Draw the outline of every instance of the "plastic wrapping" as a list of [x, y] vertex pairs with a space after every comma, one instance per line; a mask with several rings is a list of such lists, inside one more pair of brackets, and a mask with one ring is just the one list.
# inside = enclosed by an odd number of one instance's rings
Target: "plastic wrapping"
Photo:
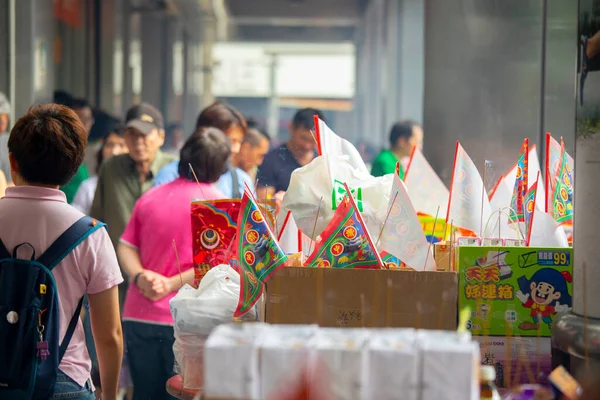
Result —
[[[292, 173], [290, 184], [283, 201], [281, 211], [279, 215], [282, 224], [288, 210], [291, 210], [297, 225], [306, 235], [312, 236], [313, 228], [315, 233], [314, 238], [323, 231], [332, 218], [336, 210], [346, 193], [343, 184], [347, 183], [368, 228], [371, 233], [379, 231], [386, 216], [390, 195], [390, 189], [393, 179], [392, 174], [377, 178], [353, 168], [347, 156], [321, 156], [313, 160], [310, 164], [298, 169]], [[315, 219], [318, 210], [318, 216], [315, 227]]]
[[[170, 302], [171, 311], [174, 321], [174, 330], [175, 342], [173, 348], [176, 364], [176, 370], [183, 375], [183, 384], [186, 389], [201, 389], [203, 380], [203, 360], [204, 344], [211, 332], [219, 325], [231, 322], [239, 299], [240, 283], [239, 275], [230, 265], [218, 265], [207, 273], [202, 280], [197, 290], [186, 284]], [[257, 321], [256, 307], [243, 316], [243, 321]]]

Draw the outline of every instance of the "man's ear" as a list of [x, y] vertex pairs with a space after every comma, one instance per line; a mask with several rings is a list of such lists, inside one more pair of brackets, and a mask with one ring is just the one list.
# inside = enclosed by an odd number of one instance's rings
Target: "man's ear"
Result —
[[537, 284], [535, 282], [531, 282], [530, 285], [530, 289], [533, 290], [536, 288]]

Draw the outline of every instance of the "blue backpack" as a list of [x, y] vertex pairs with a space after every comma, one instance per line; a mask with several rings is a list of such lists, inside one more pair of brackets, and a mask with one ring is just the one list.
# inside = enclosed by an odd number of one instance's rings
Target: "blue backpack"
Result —
[[85, 239], [92, 233], [105, 225], [89, 217], [83, 217], [68, 229], [36, 260], [34, 251], [30, 260], [17, 259], [17, 250], [23, 246], [33, 247], [28, 242], [16, 246], [11, 254], [0, 240], [0, 399], [47, 399], [52, 397], [59, 365], [65, 353], [78, 322], [83, 302], [82, 297], [69, 324], [63, 341], [59, 345], [60, 323], [58, 292], [52, 270]]

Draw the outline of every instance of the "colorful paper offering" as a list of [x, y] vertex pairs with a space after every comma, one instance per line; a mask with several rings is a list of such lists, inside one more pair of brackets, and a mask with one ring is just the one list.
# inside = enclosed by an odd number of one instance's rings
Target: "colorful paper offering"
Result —
[[469, 323], [469, 330], [475, 335], [485, 335], [504, 336], [510, 333], [514, 336], [550, 336], [550, 328], [552, 321], [557, 314], [565, 312], [571, 307], [573, 250], [568, 248], [497, 247], [459, 246], [457, 250], [458, 254], [459, 286], [459, 309], [469, 306], [474, 310]]

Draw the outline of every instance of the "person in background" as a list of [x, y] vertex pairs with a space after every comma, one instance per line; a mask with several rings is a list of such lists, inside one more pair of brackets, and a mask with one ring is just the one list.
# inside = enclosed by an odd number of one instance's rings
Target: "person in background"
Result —
[[423, 138], [424, 136], [421, 126], [415, 122], [411, 121], [401, 121], [394, 124], [391, 129], [389, 137], [390, 149], [385, 149], [380, 152], [373, 162], [371, 175], [377, 177], [395, 173], [397, 163], [400, 162], [400, 176], [403, 180], [405, 170], [407, 166], [410, 156], [414, 148], [422, 149]]
[[[103, 162], [113, 156], [129, 152], [123, 136], [124, 127], [116, 124], [104, 137], [100, 148], [97, 153], [97, 160], [96, 174], [98, 174], [101, 166]], [[86, 215], [90, 212], [96, 189], [98, 180], [98, 175], [85, 179], [81, 184], [71, 205]]]
[[[84, 126], [88, 137], [94, 123], [94, 120], [91, 107], [86, 100], [80, 99], [71, 99], [71, 106], [70, 106], [80, 119]], [[89, 178], [89, 171], [86, 165], [82, 163], [74, 177], [65, 185], [60, 188], [65, 194], [67, 198], [67, 201], [70, 205], [73, 201], [78, 189], [82, 182]]]
[[265, 130], [257, 123], [253, 121], [248, 121], [248, 129], [245, 137], [241, 145], [239, 153], [235, 157], [233, 161], [234, 165], [248, 174], [252, 179], [256, 179], [257, 169], [263, 162], [265, 155], [269, 152], [271, 138]]
[[[247, 128], [247, 124], [245, 119], [241, 113], [235, 108], [225, 103], [217, 101], [206, 108], [200, 114], [196, 123], [196, 130], [205, 127], [214, 127], [223, 131], [231, 142], [231, 152], [232, 160], [239, 153]], [[244, 186], [248, 185], [251, 190], [254, 190], [254, 183], [247, 173], [229, 163], [227, 171], [220, 178], [217, 182], [218, 189], [224, 194], [226, 198], [241, 198], [244, 191]], [[179, 175], [179, 161], [173, 161], [160, 171], [155, 181], [155, 186], [161, 185], [175, 180]]]
[[174, 155], [177, 158], [181, 149], [185, 141], [185, 135], [183, 130], [181, 124], [175, 122], [167, 125], [166, 130], [166, 143], [163, 148], [166, 153]]
[[317, 155], [317, 147], [312, 131], [314, 124], [313, 116], [317, 115], [321, 120], [325, 121], [324, 117], [321, 111], [310, 108], [305, 108], [296, 112], [289, 127], [290, 133], [290, 138], [287, 142], [272, 150], [266, 155], [262, 164], [258, 170], [257, 177], [258, 181], [257, 196], [260, 198], [271, 198], [275, 196], [276, 200], [281, 201], [283, 194], [287, 189], [289, 185], [292, 173], [295, 169], [300, 168], [310, 163]]
[[[179, 176], [175, 181], [154, 188], [142, 196], [136, 204], [132, 215], [118, 246], [118, 253], [120, 262], [133, 284], [129, 286], [123, 313], [123, 323], [130, 368], [134, 385], [134, 399], [173, 399], [165, 390], [167, 380], [173, 376], [174, 355], [172, 350], [174, 342], [173, 320], [169, 304], [170, 300], [184, 284], [192, 284], [194, 279], [193, 252], [189, 206], [191, 199], [214, 200], [224, 197], [213, 185], [227, 169], [227, 164], [231, 150], [230, 143], [223, 132], [215, 128], [201, 127], [185, 143], [180, 153]], [[199, 184], [189, 169], [190, 163], [195, 171]], [[179, 254], [174, 253], [172, 246], [174, 240]]]
[[[8, 129], [9, 127], [9, 118], [11, 110], [10, 104], [6, 96], [0, 91], [0, 172], [4, 173], [5, 187], [12, 183], [7, 145], [9, 137]], [[0, 198], [2, 194], [4, 191], [0, 191]]]
[[[0, 236], [7, 249], [12, 249], [19, 244], [27, 242], [35, 250], [35, 254], [41, 254], [65, 231], [84, 215], [67, 204], [65, 194], [58, 189], [73, 177], [83, 160], [87, 142], [87, 132], [76, 114], [67, 107], [54, 104], [33, 106], [24, 117], [18, 120], [12, 130], [8, 144], [11, 170], [15, 187], [8, 188], [6, 196], [0, 200]], [[56, 281], [60, 306], [60, 331], [64, 334], [82, 296], [88, 294], [95, 344], [100, 356], [99, 362], [105, 399], [116, 399], [123, 347], [117, 285], [123, 281], [114, 249], [105, 229], [99, 229], [90, 235], [59, 263], [52, 273]], [[87, 352], [83, 330], [79, 322], [59, 367], [54, 398], [94, 399], [93, 390], [90, 380], [91, 362]]]
[[[89, 215], [107, 223], [109, 235], [116, 249], [128, 222], [136, 202], [146, 191], [152, 187], [156, 175], [160, 169], [172, 161], [172, 157], [161, 152], [160, 148], [164, 142], [164, 132], [163, 117], [159, 110], [146, 102], [129, 108], [126, 116], [124, 137], [129, 153], [115, 156], [104, 162], [100, 169], [96, 191]], [[128, 285], [127, 275], [125, 281], [119, 288], [120, 300], [122, 305]]]

